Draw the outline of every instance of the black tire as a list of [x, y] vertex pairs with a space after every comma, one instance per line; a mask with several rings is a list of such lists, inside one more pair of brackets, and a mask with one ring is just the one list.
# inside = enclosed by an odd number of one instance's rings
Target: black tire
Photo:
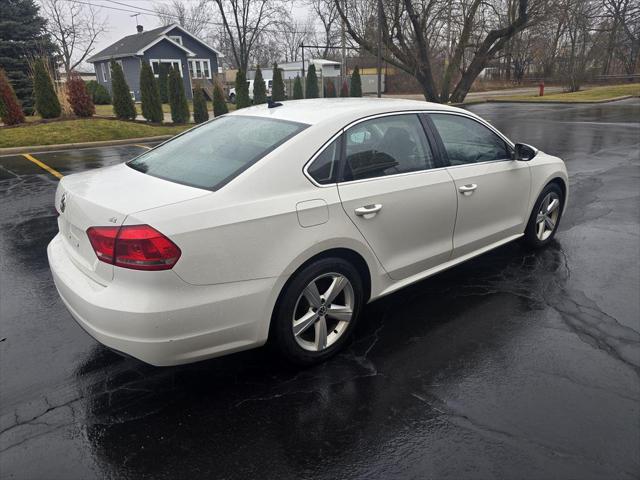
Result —
[[[562, 190], [558, 184], [554, 183], [549, 183], [543, 190], [537, 199], [525, 230], [524, 239], [525, 244], [532, 248], [542, 248], [551, 242], [555, 236], [561, 219], [565, 199]], [[559, 203], [557, 216], [552, 229], [546, 238], [542, 239], [538, 236], [538, 215], [541, 211], [543, 203], [549, 194], [557, 196]]]
[[[313, 262], [294, 274], [281, 293], [278, 303], [273, 315], [271, 329], [271, 346], [283, 357], [288, 361], [300, 366], [309, 366], [323, 362], [340, 351], [348, 341], [355, 327], [363, 302], [363, 287], [362, 280], [356, 268], [346, 260], [339, 258], [324, 258]], [[299, 299], [308, 285], [316, 279], [330, 273], [334, 273], [344, 276], [350, 283], [353, 295], [353, 302], [351, 319], [334, 343], [320, 351], [309, 351], [302, 347], [296, 339], [293, 330], [293, 321]], [[327, 325], [331, 324], [332, 320], [327, 316]], [[328, 334], [333, 334], [338, 330], [334, 330]], [[331, 330], [328, 325], [327, 330]]]

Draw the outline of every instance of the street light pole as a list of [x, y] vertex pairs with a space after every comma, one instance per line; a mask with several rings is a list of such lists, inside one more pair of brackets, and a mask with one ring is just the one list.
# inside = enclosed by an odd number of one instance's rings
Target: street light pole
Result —
[[381, 77], [382, 69], [382, 23], [383, 7], [382, 0], [378, 0], [378, 14], [377, 49], [377, 97], [381, 99], [382, 87]]

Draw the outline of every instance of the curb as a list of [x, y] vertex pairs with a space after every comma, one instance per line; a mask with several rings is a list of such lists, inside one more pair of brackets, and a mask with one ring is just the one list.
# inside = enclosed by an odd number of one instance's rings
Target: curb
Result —
[[[600, 104], [624, 100], [636, 97], [635, 95], [627, 95], [602, 100], [580, 101], [554, 101], [536, 100], [535, 97], [531, 100], [518, 100], [496, 99], [488, 99], [484, 101], [487, 103], [507, 103], [530, 104], [544, 104], [561, 105]], [[465, 104], [469, 105], [470, 103]]]
[[72, 149], [79, 149], [101, 147], [121, 145], [127, 145], [143, 143], [160, 142], [174, 137], [176, 135], [165, 135], [161, 136], [147, 137], [124, 139], [89, 142], [45, 145], [14, 147], [0, 148], [0, 155], [7, 155], [27, 153], [42, 153], [52, 151], [58, 151]]

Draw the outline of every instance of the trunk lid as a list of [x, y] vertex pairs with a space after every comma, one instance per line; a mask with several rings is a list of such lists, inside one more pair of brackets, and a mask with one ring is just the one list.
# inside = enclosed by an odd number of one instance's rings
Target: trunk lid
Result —
[[113, 266], [98, 260], [86, 233], [88, 228], [94, 226], [121, 226], [129, 214], [191, 199], [210, 194], [209, 191], [174, 183], [136, 171], [124, 164], [76, 174], [63, 178], [60, 182], [55, 195], [55, 206], [58, 213], [58, 225], [60, 233], [64, 240], [65, 250], [75, 265], [93, 280], [104, 285], [113, 279]]

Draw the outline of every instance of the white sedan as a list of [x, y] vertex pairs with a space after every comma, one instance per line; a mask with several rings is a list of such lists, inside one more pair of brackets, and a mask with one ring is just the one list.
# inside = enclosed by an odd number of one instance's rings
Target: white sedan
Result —
[[48, 246], [49, 263], [60, 296], [76, 321], [100, 343], [154, 365], [183, 364], [259, 346], [269, 341], [289, 360], [305, 365], [325, 360], [346, 345], [364, 304], [521, 237], [531, 247], [541, 247], [552, 241], [567, 201], [568, 177], [563, 161], [523, 144], [515, 144], [475, 114], [453, 107], [414, 101], [366, 99], [314, 99], [251, 107], [218, 118], [190, 130], [128, 162], [63, 178], [56, 192], [59, 232]]

